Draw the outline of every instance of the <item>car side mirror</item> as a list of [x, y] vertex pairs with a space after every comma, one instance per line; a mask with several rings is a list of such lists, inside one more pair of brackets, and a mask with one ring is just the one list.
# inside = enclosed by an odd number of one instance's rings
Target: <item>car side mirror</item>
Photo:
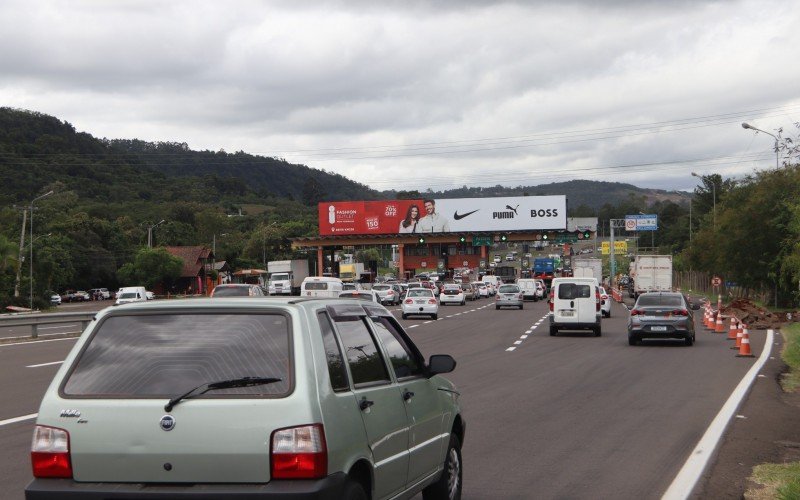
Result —
[[442, 373], [450, 373], [456, 368], [456, 360], [450, 355], [439, 354], [441, 355], [432, 355], [429, 360], [428, 367], [428, 375], [431, 376]]

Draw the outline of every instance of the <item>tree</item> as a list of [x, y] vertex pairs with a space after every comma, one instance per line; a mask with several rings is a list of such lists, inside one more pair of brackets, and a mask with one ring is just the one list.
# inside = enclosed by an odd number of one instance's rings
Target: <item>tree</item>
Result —
[[180, 276], [183, 266], [183, 262], [180, 258], [172, 256], [163, 248], [144, 248], [138, 251], [133, 262], [125, 264], [116, 272], [121, 283], [142, 285], [149, 289], [153, 288], [161, 283], [165, 289], [169, 289]]

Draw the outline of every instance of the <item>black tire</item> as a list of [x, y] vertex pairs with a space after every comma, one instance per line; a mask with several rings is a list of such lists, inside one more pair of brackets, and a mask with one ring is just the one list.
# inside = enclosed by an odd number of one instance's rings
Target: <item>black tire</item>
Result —
[[634, 346], [637, 345], [637, 341], [634, 337], [630, 337], [629, 335], [628, 340], [630, 346]]
[[602, 334], [601, 326], [598, 326], [593, 329], [593, 330], [596, 337], [600, 337]]
[[523, 310], [523, 304], [520, 304], [519, 309], [522, 310]]
[[450, 441], [444, 463], [444, 469], [438, 480], [434, 483], [423, 489], [422, 494], [424, 500], [460, 500], [462, 491], [462, 458], [459, 439], [456, 435], [451, 434]]
[[405, 319], [403, 320], [407, 319], [408, 315], [406, 313], [402, 313], [402, 319]]
[[342, 491], [342, 499], [347, 500], [368, 500], [368, 497], [362, 485], [355, 480], [349, 479], [345, 484]]
[[691, 337], [687, 336], [684, 341], [686, 346], [692, 346], [694, 342], [694, 339]]
[[438, 319], [438, 314], [432, 314], [431, 317], [433, 321], [434, 319], [434, 321]]
[[496, 306], [496, 310], [499, 310], [500, 308], [500, 306]]
[[551, 325], [550, 328], [550, 336], [556, 336], [558, 330], [555, 326]]

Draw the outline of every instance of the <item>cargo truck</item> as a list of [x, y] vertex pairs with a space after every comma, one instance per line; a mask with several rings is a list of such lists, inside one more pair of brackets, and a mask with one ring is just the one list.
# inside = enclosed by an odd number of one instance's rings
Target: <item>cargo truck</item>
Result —
[[550, 289], [552, 281], [554, 277], [555, 269], [555, 259], [551, 257], [539, 258], [534, 259], [533, 274], [533, 279], [543, 279], [548, 291]]
[[603, 283], [602, 264], [601, 258], [575, 258], [572, 262], [572, 266], [574, 277], [588, 277], [597, 279], [598, 283]]
[[672, 291], [672, 255], [638, 255], [635, 260], [631, 265], [631, 276], [633, 283], [631, 289], [634, 299], [643, 293], [653, 291]]
[[365, 268], [363, 263], [352, 263], [348, 264], [339, 264], [339, 277], [344, 283], [353, 282], [361, 279], [361, 275], [365, 273]]
[[269, 295], [299, 295], [302, 282], [305, 278], [309, 276], [309, 262], [304, 259], [299, 259], [295, 260], [269, 261], [267, 269], [269, 273], [268, 288]]

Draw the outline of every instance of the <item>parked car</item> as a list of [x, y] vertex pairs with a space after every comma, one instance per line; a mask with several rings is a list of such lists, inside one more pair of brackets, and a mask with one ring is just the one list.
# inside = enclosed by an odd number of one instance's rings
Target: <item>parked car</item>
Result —
[[151, 291], [146, 291], [146, 300], [154, 300], [155, 298], [155, 296], [153, 292]]
[[686, 346], [691, 346], [695, 341], [695, 330], [693, 314], [693, 309], [699, 308], [699, 304], [692, 307], [684, 295], [678, 292], [647, 292], [640, 295], [630, 312], [627, 327], [629, 345], [635, 345], [644, 339], [683, 339]]
[[60, 295], [56, 294], [54, 294], [50, 296], [50, 304], [53, 305], [59, 305], [62, 303], [62, 299]]
[[612, 299], [610, 295], [609, 296], [604, 287], [599, 287], [600, 296], [601, 304], [601, 314], [608, 319], [611, 315], [611, 307]]
[[[261, 287], [257, 285], [252, 284], [228, 283], [226, 284], [219, 284], [211, 292], [210, 297], [264, 297], [265, 295]], [[145, 292], [148, 294], [152, 292]], [[151, 300], [148, 296], [148, 300]]]
[[455, 283], [448, 283], [443, 286], [442, 292], [440, 295], [440, 305], [451, 304], [465, 305], [466, 301], [462, 285]]
[[90, 295], [87, 291], [80, 290], [75, 292], [72, 298], [72, 301], [88, 301], [92, 300]]
[[304, 298], [250, 301], [234, 298], [198, 299], [169, 304], [141, 302], [100, 311], [66, 358], [40, 405], [32, 440], [31, 459], [34, 479], [26, 488], [26, 498], [132, 498], [144, 495], [171, 498], [293, 497], [359, 499], [397, 497], [410, 498], [422, 492], [425, 498], [460, 498], [462, 481], [461, 445], [465, 427], [456, 386], [439, 374], [453, 371], [457, 362], [448, 355], [432, 355], [427, 362], [392, 314], [379, 304], [349, 300]]
[[515, 284], [503, 284], [498, 288], [498, 292], [495, 297], [495, 304], [497, 311], [502, 307], [510, 306], [519, 308], [521, 310], [523, 309], [524, 297], [523, 293], [519, 286]]
[[502, 259], [499, 255], [495, 255], [493, 259], [493, 261], [495, 264], [499, 264], [502, 260]]
[[376, 292], [379, 296], [382, 304], [397, 305], [400, 303], [402, 290], [398, 284], [391, 284], [388, 283], [384, 284], [377, 284], [373, 285], [372, 290]]
[[438, 301], [432, 290], [428, 288], [417, 287], [415, 288], [409, 288], [405, 299], [402, 304], [402, 318], [406, 319], [411, 315], [425, 315], [430, 316], [435, 321], [438, 317], [438, 310], [439, 306]]
[[106, 300], [111, 299], [111, 295], [110, 291], [106, 288], [93, 288], [88, 291], [90, 296], [91, 300]]

